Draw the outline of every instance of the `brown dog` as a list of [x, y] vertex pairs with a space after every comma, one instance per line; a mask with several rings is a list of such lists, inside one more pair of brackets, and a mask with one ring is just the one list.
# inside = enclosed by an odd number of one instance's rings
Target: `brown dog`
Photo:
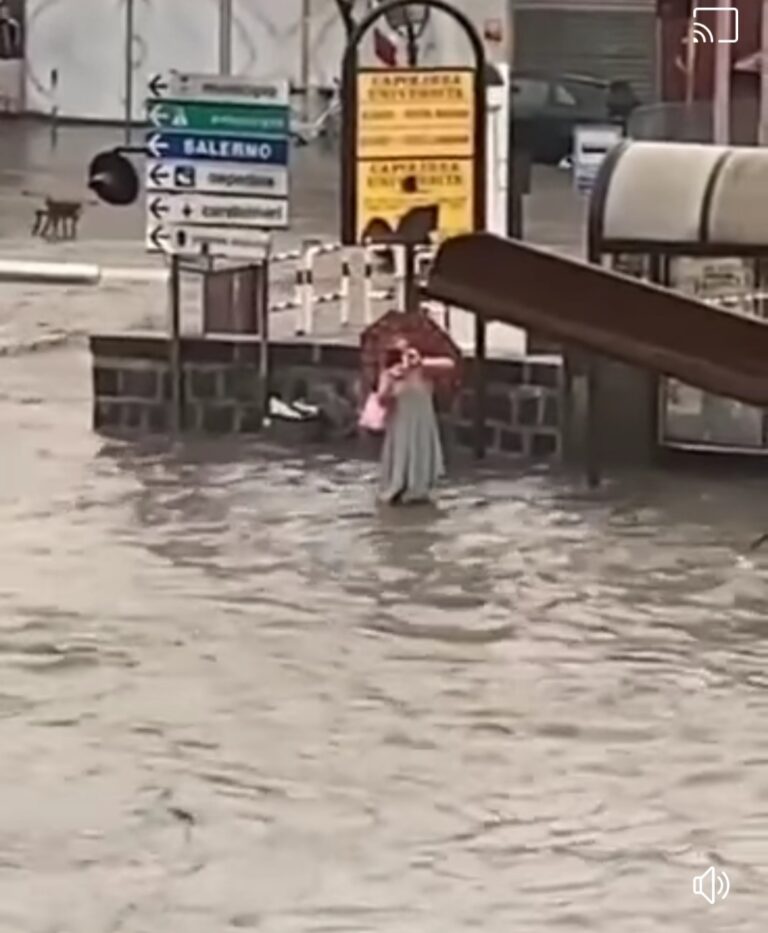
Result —
[[36, 211], [35, 221], [31, 232], [33, 236], [54, 239], [77, 239], [77, 227], [82, 214], [83, 204], [77, 201], [59, 201], [47, 196], [44, 208]]

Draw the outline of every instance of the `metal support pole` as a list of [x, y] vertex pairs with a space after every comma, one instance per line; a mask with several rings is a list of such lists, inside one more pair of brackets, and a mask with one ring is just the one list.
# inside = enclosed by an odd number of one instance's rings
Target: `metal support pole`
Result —
[[233, 0], [219, 0], [219, 73], [222, 75], [231, 75], [232, 71], [232, 38]]
[[415, 26], [409, 20], [407, 27], [407, 62], [409, 68], [414, 68], [418, 66], [419, 50], [418, 35]]
[[474, 453], [477, 460], [484, 459], [486, 451], [485, 433], [486, 429], [486, 385], [485, 368], [487, 341], [487, 329], [486, 320], [479, 314], [475, 314], [475, 355], [473, 363], [474, 401], [473, 409], [474, 417]]
[[300, 55], [301, 75], [300, 79], [303, 93], [303, 119], [308, 123], [311, 118], [310, 93], [310, 55], [311, 11], [311, 0], [302, 0], [301, 23], [301, 48]]
[[[716, 33], [717, 42], [714, 52], [715, 57], [713, 133], [715, 145], [728, 145], [730, 141], [730, 109], [731, 81], [731, 44], [727, 41], [730, 37], [729, 31], [732, 27], [730, 17], [724, 14], [717, 14]], [[717, 6], [728, 7], [733, 5], [729, 0], [718, 0]]]
[[596, 488], [600, 485], [602, 476], [602, 462], [600, 447], [600, 422], [599, 413], [600, 381], [597, 361], [591, 354], [587, 364], [587, 404], [586, 447], [585, 455], [587, 484], [590, 489]]
[[124, 62], [125, 103], [124, 126], [125, 145], [131, 146], [132, 138], [133, 104], [133, 83], [134, 75], [133, 60], [134, 26], [135, 0], [125, 0], [126, 5], [125, 10]]
[[414, 244], [409, 243], [404, 245], [403, 249], [405, 266], [404, 271], [405, 312], [409, 313], [415, 313], [419, 312], [421, 303], [419, 285], [416, 273], [416, 256]]
[[171, 420], [173, 434], [179, 434], [183, 427], [183, 373], [181, 355], [180, 313], [180, 263], [178, 255], [173, 255], [170, 260], [169, 295], [169, 363], [171, 382], [171, 397], [172, 401]]
[[761, 32], [760, 67], [760, 111], [759, 134], [759, 144], [763, 146], [768, 145], [768, 0], [763, 0], [762, 9]]
[[269, 392], [269, 281], [270, 253], [268, 248], [263, 261], [261, 280], [260, 282], [261, 292], [260, 299], [258, 303], [259, 315], [258, 325], [260, 338], [259, 353], [259, 366], [258, 385], [260, 420], [262, 428], [268, 414]]

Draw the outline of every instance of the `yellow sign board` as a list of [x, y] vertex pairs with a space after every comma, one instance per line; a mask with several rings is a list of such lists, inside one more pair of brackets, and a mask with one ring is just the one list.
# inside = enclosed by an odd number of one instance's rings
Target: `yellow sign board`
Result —
[[357, 234], [359, 243], [368, 239], [372, 230], [384, 223], [394, 231], [411, 208], [438, 205], [438, 223], [436, 235], [439, 240], [469, 232], [474, 229], [473, 216], [473, 160], [443, 158], [439, 159], [404, 159], [360, 161], [357, 167]]
[[470, 158], [474, 153], [474, 133], [475, 105], [474, 92], [475, 72], [470, 69], [416, 69], [410, 70], [381, 69], [359, 72], [357, 79], [357, 159], [390, 158]]

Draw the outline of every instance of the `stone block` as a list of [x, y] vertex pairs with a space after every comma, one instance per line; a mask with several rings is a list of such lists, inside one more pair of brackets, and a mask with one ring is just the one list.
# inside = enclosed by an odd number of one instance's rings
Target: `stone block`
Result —
[[[473, 449], [474, 445], [475, 431], [473, 426], [459, 425], [454, 430], [454, 436], [456, 444], [462, 448]], [[486, 448], [490, 449], [496, 447], [496, 430], [492, 427], [486, 424], [484, 433]]]
[[96, 431], [107, 428], [116, 428], [122, 426], [123, 408], [120, 402], [104, 401], [96, 399], [93, 410], [93, 426]]
[[122, 422], [124, 427], [134, 431], [138, 431], [143, 427], [144, 421], [144, 414], [146, 406], [136, 402], [126, 402], [123, 406], [123, 415]]
[[[183, 406], [183, 426], [184, 430], [192, 432], [201, 430], [202, 424], [202, 410], [200, 405], [188, 403]], [[169, 416], [170, 418], [170, 409]]]
[[492, 420], [506, 424], [511, 423], [513, 414], [513, 407], [511, 399], [509, 395], [498, 391], [489, 391], [486, 400], [486, 408], [487, 416]]
[[220, 388], [219, 371], [215, 369], [208, 369], [192, 368], [188, 373], [188, 382], [190, 398], [204, 401], [213, 399], [218, 397]]
[[103, 368], [97, 365], [93, 370], [93, 388], [95, 396], [100, 397], [113, 397], [119, 395], [119, 370], [114, 368]]
[[261, 432], [263, 426], [261, 409], [255, 405], [239, 406], [237, 421], [237, 429], [240, 434], [253, 434]]
[[501, 430], [499, 433], [499, 447], [501, 451], [508, 454], [523, 455], [525, 451], [525, 439], [523, 433], [519, 431], [509, 430]]
[[169, 353], [167, 337], [162, 334], [125, 334], [121, 335], [93, 335], [90, 339], [91, 356], [99, 361], [99, 365], [105, 365], [108, 359], [117, 361], [130, 360], [149, 360], [162, 362], [168, 359]]
[[558, 452], [558, 435], [553, 432], [534, 432], [530, 438], [530, 454], [533, 458], [540, 459], [547, 459], [555, 456]]
[[188, 364], [222, 364], [231, 363], [234, 357], [235, 347], [235, 342], [225, 337], [214, 337], [202, 336], [186, 336], [182, 339], [181, 348], [181, 355], [184, 362]]
[[259, 383], [258, 371], [252, 367], [238, 367], [224, 370], [224, 386], [223, 393], [226, 400], [244, 402], [253, 401], [258, 397]]
[[299, 342], [291, 343], [270, 343], [270, 364], [273, 369], [282, 370], [291, 367], [302, 367], [313, 366], [313, 344]]
[[322, 344], [320, 350], [320, 366], [324, 369], [352, 370], [357, 371], [360, 367], [360, 351], [358, 347], [354, 346], [349, 346], [326, 344]]
[[546, 396], [543, 401], [542, 418], [541, 422], [542, 426], [554, 428], [560, 426], [560, 401], [558, 397], [554, 395]]
[[147, 407], [146, 414], [146, 425], [149, 433], [156, 434], [163, 434], [168, 432], [170, 427], [170, 410], [168, 406], [163, 404], [156, 404]]
[[539, 422], [540, 399], [535, 396], [523, 396], [517, 400], [517, 424], [524, 427], [531, 427], [538, 426]]
[[459, 404], [459, 414], [462, 419], [467, 420], [472, 420], [474, 413], [474, 392], [466, 391], [461, 394]]
[[560, 374], [563, 367], [557, 363], [529, 363], [527, 369], [527, 377], [526, 382], [531, 385], [549, 388], [557, 388], [560, 383]]
[[159, 374], [157, 368], [125, 368], [120, 371], [119, 387], [121, 397], [126, 398], [153, 399], [157, 398], [159, 393]]
[[[167, 401], [173, 400], [171, 372], [165, 370], [162, 374], [162, 398]], [[188, 379], [186, 371], [182, 371], [181, 378], [181, 390], [182, 398], [186, 396]]]
[[261, 351], [260, 342], [249, 339], [246, 340], [240, 339], [233, 344], [233, 364], [246, 367], [257, 367], [259, 363]]
[[523, 384], [525, 380], [525, 367], [522, 362], [515, 360], [487, 360], [485, 364], [486, 379], [489, 385], [495, 383], [514, 386]]
[[201, 426], [203, 431], [207, 433], [218, 434], [226, 434], [235, 433], [235, 419], [236, 409], [234, 405], [228, 404], [210, 404], [201, 406]]

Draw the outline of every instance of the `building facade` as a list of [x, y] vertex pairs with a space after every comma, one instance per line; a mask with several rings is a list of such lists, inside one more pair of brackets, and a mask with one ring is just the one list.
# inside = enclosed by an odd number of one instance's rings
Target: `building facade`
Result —
[[[25, 27], [21, 49], [15, 43], [13, 63], [0, 61], [0, 109], [47, 115], [56, 112], [60, 118], [120, 122], [125, 114], [126, 32], [125, 28], [127, 0], [0, 0]], [[306, 71], [311, 85], [329, 85], [338, 74], [345, 36], [335, 0], [309, 0], [309, 19], [303, 20], [303, 0], [233, 0], [233, 72], [262, 79], [287, 78], [300, 87]], [[130, 44], [133, 66], [134, 120], [142, 117], [142, 99], [149, 74], [170, 70], [215, 73], [218, 66], [218, 31], [220, 0], [131, 0], [133, 9], [133, 37]], [[445, 16], [435, 15], [423, 39], [424, 62], [467, 61], [467, 45], [461, 33]], [[494, 57], [506, 58], [507, 0], [454, 0], [479, 26], [496, 23], [503, 35], [488, 49]], [[356, 0], [358, 16], [368, 10], [368, 0]], [[304, 47], [308, 47], [308, 62], [303, 62]]]
[[[657, 0], [660, 31], [661, 88], [664, 101], [679, 103], [681, 117], [675, 121], [680, 125], [688, 124], [689, 135], [711, 140], [711, 111], [714, 94], [715, 44], [706, 40], [697, 42], [688, 49], [689, 18], [695, 5], [689, 0]], [[730, 87], [731, 95], [731, 140], [737, 144], [752, 144], [756, 143], [760, 93], [759, 52], [761, 37], [763, 4], [758, 0], [729, 0], [729, 5], [738, 11], [738, 41], [729, 46], [731, 55]], [[711, 29], [714, 25], [712, 18], [720, 14], [708, 14], [709, 18], [702, 16], [702, 22]]]
[[657, 100], [660, 89], [656, 0], [510, 0], [513, 41], [513, 60], [516, 68], [541, 70], [557, 73], [574, 73], [612, 80], [628, 80], [640, 99], [645, 102]]

